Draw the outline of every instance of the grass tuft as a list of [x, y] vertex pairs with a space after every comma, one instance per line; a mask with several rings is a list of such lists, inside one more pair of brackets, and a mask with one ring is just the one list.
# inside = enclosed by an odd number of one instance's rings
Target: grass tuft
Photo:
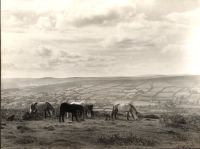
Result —
[[149, 138], [145, 137], [146, 138], [138, 136], [131, 134], [127, 136], [121, 136], [118, 134], [113, 134], [115, 135], [107, 136], [100, 136], [97, 138], [97, 142], [98, 144], [109, 145], [129, 145], [131, 144], [145, 146], [153, 146], [157, 144], [157, 143], [154, 139], [147, 137]]

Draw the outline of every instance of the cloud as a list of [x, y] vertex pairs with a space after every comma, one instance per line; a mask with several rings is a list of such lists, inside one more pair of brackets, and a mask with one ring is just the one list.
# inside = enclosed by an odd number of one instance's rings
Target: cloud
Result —
[[51, 70], [60, 69], [67, 67], [73, 67], [79, 69], [77, 68], [86, 69], [92, 67], [108, 67], [113, 64], [115, 63], [115, 58], [111, 56], [102, 56], [86, 55], [81, 55], [61, 50], [60, 52], [59, 52], [51, 58], [43, 61], [42, 63], [38, 63], [38, 68], [41, 69]]
[[71, 21], [77, 26], [96, 25], [112, 25], [112, 23], [116, 24], [118, 22], [128, 20], [132, 17], [134, 16], [135, 12], [135, 8], [131, 6], [123, 6], [119, 7], [108, 8], [101, 13], [97, 12], [93, 12], [91, 11], [90, 13], [81, 15], [77, 17], [73, 20]]
[[195, 24], [200, 24], [200, 7], [199, 9], [195, 9], [190, 11], [182, 12], [174, 12], [167, 15], [166, 14], [166, 19], [167, 19], [172, 22], [180, 24], [192, 25]]
[[73, 53], [71, 53], [61, 50], [60, 53], [60, 57], [63, 58], [69, 58], [76, 59], [81, 58], [81, 55]]
[[2, 69], [5, 70], [15, 70], [19, 68], [14, 64], [12, 63], [2, 63]]
[[[115, 34], [111, 34], [106, 37], [102, 43], [102, 47], [106, 49], [116, 49], [112, 51], [118, 52], [117, 51], [121, 50], [125, 53], [128, 50], [135, 52], [139, 51], [144, 52], [148, 50], [156, 51], [160, 51], [161, 53], [165, 53], [169, 51], [173, 51], [176, 50], [180, 52], [184, 45], [188, 39], [187, 37], [192, 27], [198, 25], [198, 21], [200, 20], [199, 16], [199, 8], [194, 10], [185, 12], [180, 12], [172, 13], [162, 16], [162, 19], [156, 20], [152, 20], [147, 17], [144, 13], [137, 14], [131, 21], [127, 22], [120, 22], [117, 26]], [[168, 49], [172, 47], [172, 50]]]
[[49, 16], [40, 16], [37, 21], [37, 24], [36, 24], [39, 29], [52, 30], [54, 29], [55, 25], [55, 21], [53, 17]]
[[114, 64], [116, 63], [116, 61], [114, 57], [110, 56], [92, 56], [88, 57], [88, 58], [85, 64], [86, 67], [103, 68], [101, 67], [105, 68], [108, 68]]
[[36, 54], [41, 57], [50, 57], [52, 54], [52, 50], [46, 47], [41, 47], [40, 49], [36, 50]]
[[186, 45], [170, 44], [166, 45], [162, 50], [162, 53], [171, 52], [177, 52], [177, 51], [181, 52], [182, 51], [183, 53], [185, 49], [186, 51]]
[[[27, 6], [30, 9], [18, 9], [22, 7], [18, 5], [15, 8], [14, 4], [10, 9], [5, 7], [2, 13], [4, 17], [2, 17], [3, 22], [3, 29], [6, 29], [6, 27], [11, 27], [17, 29], [16, 27], [27, 28], [29, 29], [36, 28], [44, 30], [55, 30], [57, 29], [62, 31], [74, 26], [79, 27], [91, 25], [110, 25], [114, 24], [114, 25], [118, 22], [128, 20], [135, 14], [135, 4], [129, 0], [115, 2], [104, 0], [90, 1], [92, 0], [83, 1], [85, 2], [79, 1], [78, 3], [71, 1], [66, 2], [62, 0], [60, 1], [51, 0], [49, 4], [36, 0], [31, 0]], [[19, 4], [19, 0], [15, 3]]]

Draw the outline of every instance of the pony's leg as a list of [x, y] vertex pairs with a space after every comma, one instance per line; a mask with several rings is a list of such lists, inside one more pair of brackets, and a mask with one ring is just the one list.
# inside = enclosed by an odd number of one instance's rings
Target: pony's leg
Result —
[[62, 113], [62, 122], [64, 122], [64, 117], [65, 113]]
[[76, 114], [76, 115], [82, 119], [83, 117], [84, 112], [83, 114], [81, 111], [77, 111]]
[[86, 118], [88, 118], [88, 112], [89, 110], [87, 108], [86, 113]]
[[72, 120], [73, 122], [74, 112], [71, 113], [72, 117]]
[[92, 109], [91, 111], [91, 118], [95, 117], [94, 116], [94, 113]]
[[61, 122], [61, 113], [60, 111], [59, 118], [59, 122]]
[[64, 119], [63, 118], [64, 113], [62, 112], [60, 112], [59, 118], [59, 122], [63, 122]]
[[112, 120], [115, 120], [113, 119], [114, 117], [114, 110], [113, 112], [112, 110], [111, 115]]
[[46, 111], [48, 112], [49, 116], [51, 116], [51, 114], [50, 110]]
[[[82, 117], [84, 121], [85, 116], [83, 112], [82, 111]], [[86, 115], [86, 117], [87, 117], [87, 116]]]
[[64, 113], [61, 111], [60, 110], [59, 118], [59, 122], [63, 122], [64, 120], [63, 115], [64, 117]]
[[80, 111], [80, 114], [83, 119], [83, 115], [84, 116], [88, 117], [87, 116], [86, 108], [84, 106], [83, 111]]
[[115, 111], [115, 119], [117, 119], [117, 115], [118, 111]]
[[88, 118], [87, 113], [87, 109], [85, 109], [83, 114], [87, 117], [85, 118]]
[[61, 122], [61, 115], [59, 115], [59, 122]]
[[45, 120], [46, 118], [46, 110], [44, 110]]
[[129, 120], [129, 110], [127, 113], [127, 120]]
[[76, 121], [79, 121], [77, 116], [77, 112], [75, 112], [75, 115]]

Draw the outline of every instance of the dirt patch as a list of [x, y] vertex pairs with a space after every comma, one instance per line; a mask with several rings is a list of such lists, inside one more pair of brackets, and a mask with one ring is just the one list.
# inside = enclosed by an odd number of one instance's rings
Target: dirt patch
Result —
[[13, 139], [17, 137], [12, 135], [11, 135], [7, 135], [3, 137], [6, 139]]
[[20, 132], [22, 133], [27, 132], [34, 132], [33, 129], [30, 128], [24, 125], [18, 125], [17, 128], [19, 131]]
[[52, 145], [64, 146], [73, 148], [77, 148], [77, 149], [81, 147], [82, 146], [84, 145], [78, 142], [72, 141], [65, 139], [57, 139], [53, 141], [55, 142], [52, 143]]
[[15, 143], [20, 144], [31, 144], [37, 141], [37, 138], [36, 137], [28, 136], [22, 136], [24, 137], [17, 138], [15, 142]]

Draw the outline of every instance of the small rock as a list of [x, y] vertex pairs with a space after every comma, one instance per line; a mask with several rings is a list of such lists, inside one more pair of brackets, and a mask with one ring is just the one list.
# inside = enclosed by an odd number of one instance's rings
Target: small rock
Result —
[[52, 126], [47, 126], [43, 128], [47, 130], [49, 131], [52, 131], [56, 129]]
[[8, 117], [7, 120], [8, 121], [13, 121], [15, 117], [15, 115], [12, 115]]

